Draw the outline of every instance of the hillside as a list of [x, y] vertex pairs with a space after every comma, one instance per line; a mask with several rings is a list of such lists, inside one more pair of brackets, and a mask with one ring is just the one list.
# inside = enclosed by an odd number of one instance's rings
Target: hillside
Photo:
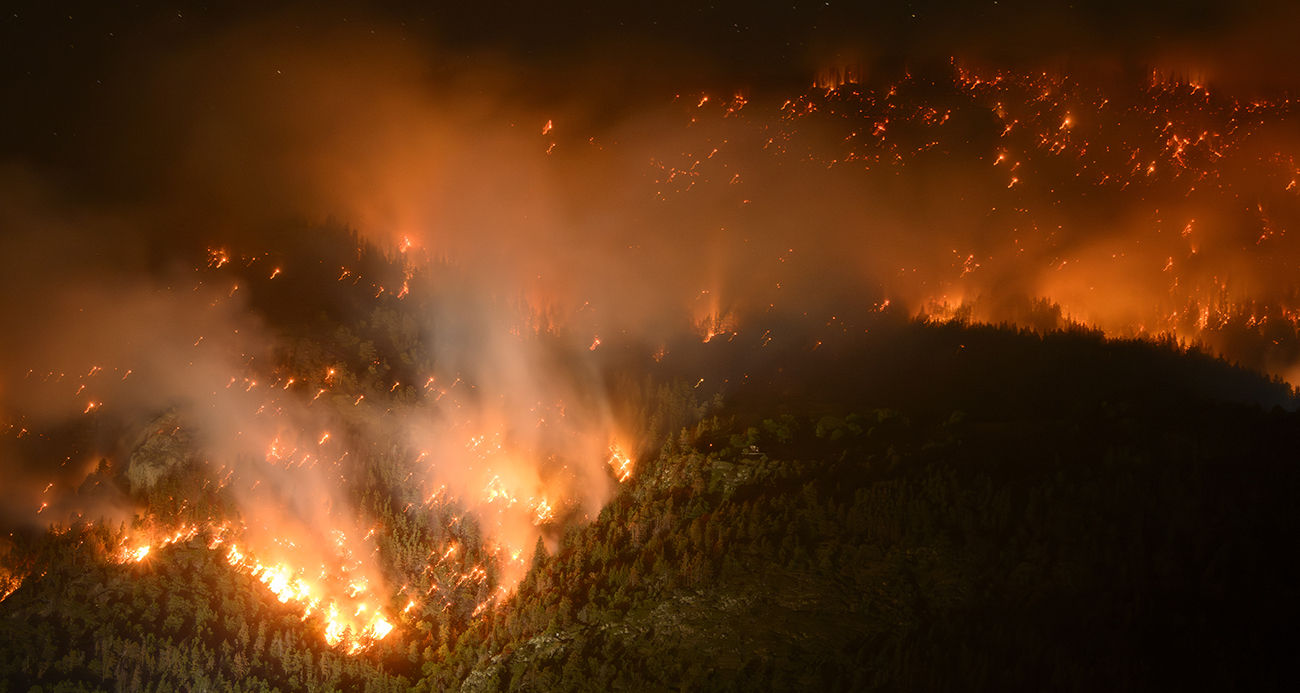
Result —
[[13, 0], [0, 22], [0, 334], [0, 693], [680, 691], [1275, 690], [1298, 678], [1300, 445], [1300, 64], [1292, 54], [1300, 3], [1270, 2], [565, 2]]
[[[358, 459], [341, 467], [360, 511], [378, 531], [375, 550], [392, 585], [384, 610], [397, 616], [393, 633], [358, 652], [327, 642], [321, 614], [303, 613], [225, 553], [240, 512], [195, 461], [142, 494], [124, 465], [105, 465], [82, 486], [115, 486], [140, 504], [132, 526], [84, 522], [12, 534], [6, 546], [6, 573], [22, 583], [0, 603], [0, 690], [697, 690], [1271, 689], [1294, 676], [1297, 558], [1291, 553], [1300, 491], [1300, 419], [1289, 387], [1168, 343], [1110, 340], [1085, 330], [1039, 334], [1013, 329], [885, 318], [870, 330], [830, 349], [787, 325], [788, 341], [746, 346], [737, 341], [685, 346], [638, 375], [625, 367], [609, 384], [662, 447], [639, 455], [630, 477], [594, 518], [574, 508], [543, 526], [526, 575], [508, 596], [494, 603], [504, 560], [462, 498], [442, 497], [412, 508], [402, 479], [418, 460], [382, 446], [382, 430], [356, 428]], [[139, 560], [121, 555], [130, 535], [182, 528]], [[695, 382], [732, 382], [736, 368], [747, 376], [725, 395]]]
[[684, 432], [637, 468], [635, 478], [593, 524], [567, 532], [557, 554], [537, 559], [515, 598], [460, 642], [448, 661], [426, 664], [428, 690], [520, 690], [1276, 690], [1293, 678], [1296, 558], [1287, 550], [1297, 528], [1297, 415], [1192, 400], [1175, 407], [1157, 408], [1084, 400], [1067, 414], [1035, 418], [956, 412], [947, 419], [913, 419], [893, 410], [814, 418], [788, 414], [752, 424], [713, 417]]

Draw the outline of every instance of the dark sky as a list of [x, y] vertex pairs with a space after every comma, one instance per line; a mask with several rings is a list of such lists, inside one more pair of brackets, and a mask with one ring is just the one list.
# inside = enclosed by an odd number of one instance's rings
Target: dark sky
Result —
[[[501, 60], [530, 72], [541, 99], [565, 84], [568, 71], [600, 65], [645, 92], [646, 79], [659, 80], [661, 88], [786, 86], [806, 82], [820, 63], [846, 59], [887, 66], [946, 59], [951, 55], [1009, 65], [1101, 66], [1105, 69], [1139, 69], [1167, 63], [1256, 87], [1289, 83], [1292, 72], [1284, 35], [1296, 14], [1281, 3], [1198, 0], [1059, 2], [996, 1], [832, 2], [723, 0], [610, 2], [606, 0], [439, 2], [396, 0], [366, 3], [321, 2], [303, 3], [192, 0], [122, 3], [15, 0], [7, 4], [0, 26], [0, 161], [50, 166], [74, 177], [93, 165], [95, 153], [117, 125], [105, 115], [131, 99], [139, 75], [179, 50], [251, 23], [280, 33], [360, 38], [368, 35], [436, 47], [448, 71], [459, 69], [454, 60]], [[627, 95], [613, 90], [609, 100], [626, 100]]]

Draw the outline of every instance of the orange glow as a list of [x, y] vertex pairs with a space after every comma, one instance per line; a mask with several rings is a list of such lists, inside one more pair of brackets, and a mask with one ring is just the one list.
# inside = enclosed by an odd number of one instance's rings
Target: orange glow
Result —
[[628, 480], [632, 474], [633, 462], [632, 458], [628, 455], [616, 444], [610, 445], [610, 456], [608, 462], [616, 477], [620, 482], [624, 482]]
[[[266, 239], [255, 250], [198, 246], [190, 268], [140, 280], [139, 287], [98, 300], [98, 285], [52, 290], [73, 315], [100, 315], [79, 331], [48, 327], [13, 367], [55, 394], [31, 401], [85, 425], [182, 404], [204, 449], [189, 449], [238, 508], [248, 527], [207, 529], [232, 563], [307, 617], [322, 619], [330, 643], [349, 649], [386, 637], [398, 603], [374, 552], [389, 539], [355, 492], [370, 471], [354, 461], [377, 454], [393, 464], [391, 510], [414, 518], [443, 502], [457, 506], [455, 522], [477, 522], [490, 547], [430, 546], [428, 560], [460, 582], [517, 580], [538, 537], [596, 513], [636, 472], [637, 455], [662, 441], [638, 440], [606, 369], [653, 358], [648, 373], [676, 373], [702, 404], [736, 391], [738, 377], [682, 363], [703, 352], [720, 363], [731, 349], [754, 348], [762, 361], [842, 354], [836, 339], [890, 317], [1023, 323], [1018, 304], [1044, 300], [1056, 311], [1046, 319], [1027, 307], [1036, 330], [1077, 320], [1116, 336], [1167, 334], [1226, 346], [1300, 324], [1294, 223], [1300, 155], [1268, 129], [1291, 124], [1294, 102], [1210, 100], [1203, 84], [1153, 77], [1122, 98], [1049, 73], [978, 72], [953, 64], [951, 80], [860, 81], [861, 67], [841, 62], [818, 73], [812, 89], [767, 103], [739, 92], [689, 93], [614, 128], [578, 108], [556, 107], [562, 127], [504, 94], [480, 93], [488, 108], [445, 107], [421, 79], [319, 69], [319, 92], [279, 86], [210, 98], [214, 122], [235, 123], [288, 150], [265, 167], [278, 173], [214, 191], [222, 209], [292, 206], [294, 219], [342, 218], [351, 225], [342, 246], [307, 263]], [[322, 338], [277, 321], [293, 311], [313, 272], [328, 286], [314, 300], [346, 295]], [[189, 527], [168, 536], [134, 536], [112, 551], [123, 565], [158, 560], [162, 547], [195, 538], [200, 529]], [[62, 505], [43, 480], [15, 506], [49, 520]], [[1296, 349], [1284, 344], [1261, 358], [1264, 367], [1297, 378]], [[265, 162], [252, 152], [206, 152], [215, 163]], [[196, 125], [194, 147], [228, 139]], [[817, 332], [798, 344], [786, 317]], [[75, 354], [43, 362], [44, 349]], [[496, 602], [478, 593], [476, 612]], [[423, 56], [405, 68], [422, 75]]]

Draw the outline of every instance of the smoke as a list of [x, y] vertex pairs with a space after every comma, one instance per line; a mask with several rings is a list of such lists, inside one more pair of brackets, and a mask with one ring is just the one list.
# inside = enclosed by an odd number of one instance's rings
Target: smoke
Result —
[[[3, 291], [9, 298], [0, 319], [12, 326], [0, 344], [7, 367], [0, 377], [0, 419], [5, 422], [4, 469], [13, 497], [4, 507], [6, 522], [67, 524], [82, 519], [132, 523], [138, 507], [104, 475], [96, 474], [109, 457], [137, 500], [166, 482], [181, 507], [197, 503], [202, 489], [228, 486], [244, 525], [237, 534], [245, 553], [251, 545], [264, 566], [286, 565], [318, 590], [330, 580], [357, 587], [333, 590], [337, 606], [346, 612], [341, 624], [359, 634], [370, 626], [367, 618], [352, 618], [358, 606], [386, 591], [341, 476], [340, 451], [321, 435], [340, 425], [338, 414], [297, 395], [283, 377], [276, 378], [275, 338], [245, 301], [240, 286], [197, 268], [173, 265], [151, 270], [138, 232], [128, 221], [82, 212], [68, 214], [27, 175], [8, 171], [12, 196], [4, 201]], [[192, 515], [178, 512], [178, 518], [161, 518], [160, 531]]]
[[[4, 508], [9, 520], [48, 522], [49, 513], [131, 517], [131, 501], [119, 496], [82, 508], [74, 491], [108, 458], [125, 467], [137, 441], [189, 431], [206, 478], [227, 488], [244, 521], [241, 547], [265, 562], [305, 570], [350, 610], [387, 591], [348, 479], [364, 441], [380, 439], [413, 473], [390, 484], [412, 505], [456, 497], [475, 511], [506, 556], [516, 556], [565, 514], [593, 516], [618, 488], [609, 468], [613, 444], [627, 451], [646, 446], [609, 396], [610, 363], [663, 351], [681, 339], [763, 339], [752, 326], [772, 315], [858, 332], [886, 304], [916, 313], [1056, 327], [1032, 306], [1044, 297], [1068, 317], [1125, 336], [1175, 331], [1294, 382], [1296, 351], [1297, 166], [1290, 102], [1221, 97], [1217, 87], [1259, 90], [1228, 57], [1182, 68], [1177, 40], [1151, 48], [1155, 74], [1113, 69], [1106, 49], [1089, 55], [1104, 66], [1076, 80], [1060, 70], [996, 70], [973, 58], [904, 70], [885, 49], [807, 46], [792, 62], [809, 61], [806, 83], [793, 90], [780, 80], [717, 85], [723, 61], [646, 42], [606, 54], [606, 62], [523, 62], [508, 53], [430, 46], [402, 27], [371, 21], [372, 32], [285, 28], [281, 22], [239, 26], [128, 64], [133, 76], [104, 109], [94, 168], [110, 174], [91, 203], [16, 165], [3, 170], [0, 188], [0, 320], [0, 418], [7, 427], [0, 462], [19, 501]], [[395, 330], [428, 353], [391, 343], [406, 363], [381, 363], [372, 338], [346, 332], [360, 322], [378, 331], [376, 307], [407, 300], [414, 322]], [[400, 262], [403, 275], [370, 274], [360, 256], [331, 256], [325, 227], [340, 220]], [[319, 307], [341, 325], [319, 359], [284, 364]], [[89, 420], [93, 435], [60, 445], [30, 446], [26, 431], [48, 435]], [[1232, 46], [1259, 24], [1244, 21], [1214, 40]], [[975, 36], [968, 53], [992, 62], [991, 44]], [[639, 79], [661, 63], [668, 66], [658, 81]], [[306, 298], [281, 298], [295, 280]], [[804, 91], [823, 67], [822, 87]]]

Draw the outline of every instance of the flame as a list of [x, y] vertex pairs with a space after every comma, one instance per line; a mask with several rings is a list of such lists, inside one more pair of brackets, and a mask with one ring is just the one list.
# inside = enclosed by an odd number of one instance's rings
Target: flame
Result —
[[[142, 562], [152, 551], [172, 544], [190, 540], [197, 536], [203, 528], [196, 525], [184, 525], [174, 532], [151, 541], [146, 538], [143, 542], [138, 539], [123, 538], [122, 547], [118, 552], [116, 560], [120, 563]], [[216, 529], [217, 533], [226, 531], [225, 527]]]
[[483, 496], [485, 502], [491, 503], [499, 499], [503, 499], [507, 505], [513, 505], [516, 501], [516, 499], [509, 489], [508, 490], [498, 476], [493, 476], [484, 489]]
[[345, 634], [345, 627], [339, 618], [338, 610], [336, 604], [330, 603], [326, 620], [325, 637], [328, 643], [332, 646], [336, 646], [344, 640]]
[[380, 616], [370, 625], [366, 635], [376, 640], [382, 639], [386, 636], [393, 630], [393, 626], [387, 621]]
[[[264, 562], [255, 558], [244, 546], [234, 540], [239, 532], [228, 524], [213, 526], [185, 525], [170, 534], [141, 542], [139, 537], [125, 539], [116, 559], [122, 563], [140, 563], [155, 551], [168, 545], [193, 539], [205, 530], [210, 536], [208, 548], [214, 550], [225, 544], [225, 558], [229, 565], [258, 579], [282, 603], [291, 604], [301, 610], [303, 620], [317, 614], [324, 620], [326, 641], [332, 646], [346, 645], [349, 653], [356, 653], [369, 647], [389, 634], [394, 628], [378, 609], [370, 609], [367, 601], [376, 597], [369, 581], [364, 577], [355, 577], [342, 589], [330, 587], [338, 583], [338, 576], [323, 567], [316, 571], [309, 571], [284, 562]], [[346, 547], [347, 538], [339, 531], [336, 536], [337, 545]]]
[[632, 474], [633, 462], [632, 458], [627, 454], [616, 444], [610, 445], [610, 455], [608, 462], [616, 477], [620, 482], [624, 482], [628, 480]]
[[[346, 587], [342, 594], [329, 594], [327, 587], [332, 581], [330, 573], [322, 569], [314, 576], [301, 569], [295, 569], [286, 564], [264, 564], [254, 560], [232, 544], [226, 555], [231, 565], [244, 570], [260, 580], [283, 603], [292, 603], [302, 610], [304, 620], [320, 610], [325, 624], [325, 639], [330, 646], [346, 645], [350, 654], [358, 652], [387, 636], [394, 629], [379, 610], [370, 610], [365, 599], [371, 595], [370, 585], [364, 578], [355, 580]], [[347, 614], [342, 608], [349, 604], [354, 604]]]
[[24, 577], [21, 573], [16, 572], [12, 572], [4, 566], [0, 565], [0, 603], [4, 600], [19, 588], [22, 584]]
[[534, 522], [539, 525], [549, 522], [554, 519], [554, 509], [546, 499], [542, 498], [533, 504]]
[[703, 342], [707, 343], [719, 336], [735, 336], [736, 319], [734, 315], [730, 313], [723, 314], [709, 313], [696, 322], [697, 332], [702, 336]]

